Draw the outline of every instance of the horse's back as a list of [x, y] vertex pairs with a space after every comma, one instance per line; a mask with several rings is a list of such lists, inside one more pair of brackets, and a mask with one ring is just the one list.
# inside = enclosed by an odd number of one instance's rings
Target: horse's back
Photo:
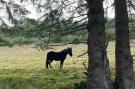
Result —
[[51, 51], [47, 53], [47, 58], [50, 60], [57, 60], [55, 61], [63, 60], [63, 54], [62, 54], [59, 52], [57, 52]]
[[51, 60], [52, 58], [54, 60], [55, 59], [59, 56], [57, 52], [51, 51], [47, 53], [47, 58]]
[[47, 53], [47, 57], [49, 57], [54, 56], [55, 52], [53, 51], [51, 51]]

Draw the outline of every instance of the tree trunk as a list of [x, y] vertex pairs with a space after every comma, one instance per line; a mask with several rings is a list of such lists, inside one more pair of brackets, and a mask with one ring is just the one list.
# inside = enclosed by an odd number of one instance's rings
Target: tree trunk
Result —
[[129, 35], [128, 18], [128, 14], [127, 9], [126, 0], [115, 0], [115, 15], [116, 19], [115, 17], [116, 23], [116, 47], [115, 51], [116, 59], [116, 72], [115, 89], [135, 89], [134, 85], [134, 81], [133, 66], [133, 59], [131, 55], [130, 48], [129, 39]]
[[87, 85], [87, 89], [111, 89], [111, 81], [109, 69], [109, 66], [106, 54], [106, 50], [105, 41], [106, 43], [105, 37], [104, 20], [104, 13], [103, 4], [103, 0], [87, 0], [88, 4], [89, 11], [88, 12], [88, 27], [87, 25], [88, 29], [88, 54], [89, 58], [88, 67], [88, 76]]

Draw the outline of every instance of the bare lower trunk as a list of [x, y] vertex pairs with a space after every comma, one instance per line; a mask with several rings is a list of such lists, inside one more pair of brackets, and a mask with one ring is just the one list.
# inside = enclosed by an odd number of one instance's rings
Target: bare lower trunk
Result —
[[116, 76], [115, 85], [115, 89], [135, 89], [134, 85], [134, 81], [133, 66], [133, 61], [130, 50], [129, 39], [129, 35], [128, 20], [128, 16], [127, 9], [126, 0], [115, 0], [115, 5], [116, 27], [116, 51], [115, 49], [116, 57]]
[[108, 87], [105, 88], [107, 89], [114, 89], [113, 84], [111, 83], [113, 83], [111, 79], [111, 74], [109, 66], [109, 61], [107, 55], [107, 51], [105, 54], [104, 65], [104, 67], [105, 71], [104, 69], [105, 73], [104, 71], [105, 75], [105, 79], [107, 82]]
[[111, 89], [110, 86], [111, 86], [111, 82], [110, 77], [109, 66], [106, 54], [105, 45], [105, 37], [104, 20], [104, 16], [103, 3], [102, 5], [103, 1], [104, 0], [87, 0], [88, 2], [89, 11], [88, 12], [88, 55], [89, 57], [88, 72], [87, 89]]

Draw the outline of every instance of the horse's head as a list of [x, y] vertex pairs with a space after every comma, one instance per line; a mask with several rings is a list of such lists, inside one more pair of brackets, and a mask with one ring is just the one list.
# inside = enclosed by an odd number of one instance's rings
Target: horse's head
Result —
[[72, 56], [72, 48], [70, 48], [68, 47], [67, 51], [70, 56]]

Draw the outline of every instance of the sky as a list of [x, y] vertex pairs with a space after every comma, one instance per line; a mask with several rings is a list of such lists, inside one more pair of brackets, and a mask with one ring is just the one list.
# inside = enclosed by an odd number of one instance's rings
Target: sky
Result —
[[[27, 15], [27, 17], [37, 19], [43, 14], [39, 13], [41, 14], [37, 13], [37, 12], [35, 8], [34, 9], [33, 5], [27, 5], [26, 7], [30, 12], [31, 10], [31, 14]], [[109, 7], [107, 11], [107, 17], [112, 18], [114, 18], [115, 14], [114, 13], [114, 7]], [[113, 0], [109, 0], [109, 2], [106, 0], [108, 2], [104, 2], [104, 8], [106, 8], [106, 7], [111, 5], [113, 2]], [[106, 15], [105, 14], [105, 16], [106, 16]]]
[[[44, 13], [38, 13], [36, 9], [32, 4], [33, 3], [28, 2], [30, 3], [27, 3], [23, 2], [25, 3], [20, 3], [19, 0], [12, 0], [16, 2], [15, 3], [23, 5], [25, 5], [25, 8], [31, 12], [30, 14], [26, 15], [26, 17], [34, 19], [38, 20], [36, 19], [40, 18], [43, 14]], [[104, 16], [107, 16], [109, 18], [114, 18], [114, 8], [113, 7], [109, 7], [107, 11], [107, 14]], [[109, 6], [113, 3], [113, 0], [105, 0], [104, 3], [104, 8], [108, 7]], [[6, 21], [7, 15], [4, 11], [1, 11], [0, 17], [4, 17], [5, 18], [5, 22], [8, 23], [7, 19]], [[6, 0], [4, 1], [8, 1], [10, 0]], [[67, 13], [66, 15], [68, 15]], [[108, 1], [109, 1], [109, 2], [108, 3]], [[105, 11], [106, 11], [106, 10], [105, 9]]]
[[[114, 3], [114, 0], [106, 0], [104, 1], [103, 6], [104, 6], [104, 8], [107, 8], [108, 7], [108, 9], [107, 9], [107, 17], [109, 17], [109, 18], [114, 18], [115, 15], [115, 13], [114, 13], [114, 6], [111, 6]], [[104, 11], [106, 12], [106, 9]], [[111, 7], [110, 6], [111, 6]], [[106, 16], [106, 15], [105, 15]]]

